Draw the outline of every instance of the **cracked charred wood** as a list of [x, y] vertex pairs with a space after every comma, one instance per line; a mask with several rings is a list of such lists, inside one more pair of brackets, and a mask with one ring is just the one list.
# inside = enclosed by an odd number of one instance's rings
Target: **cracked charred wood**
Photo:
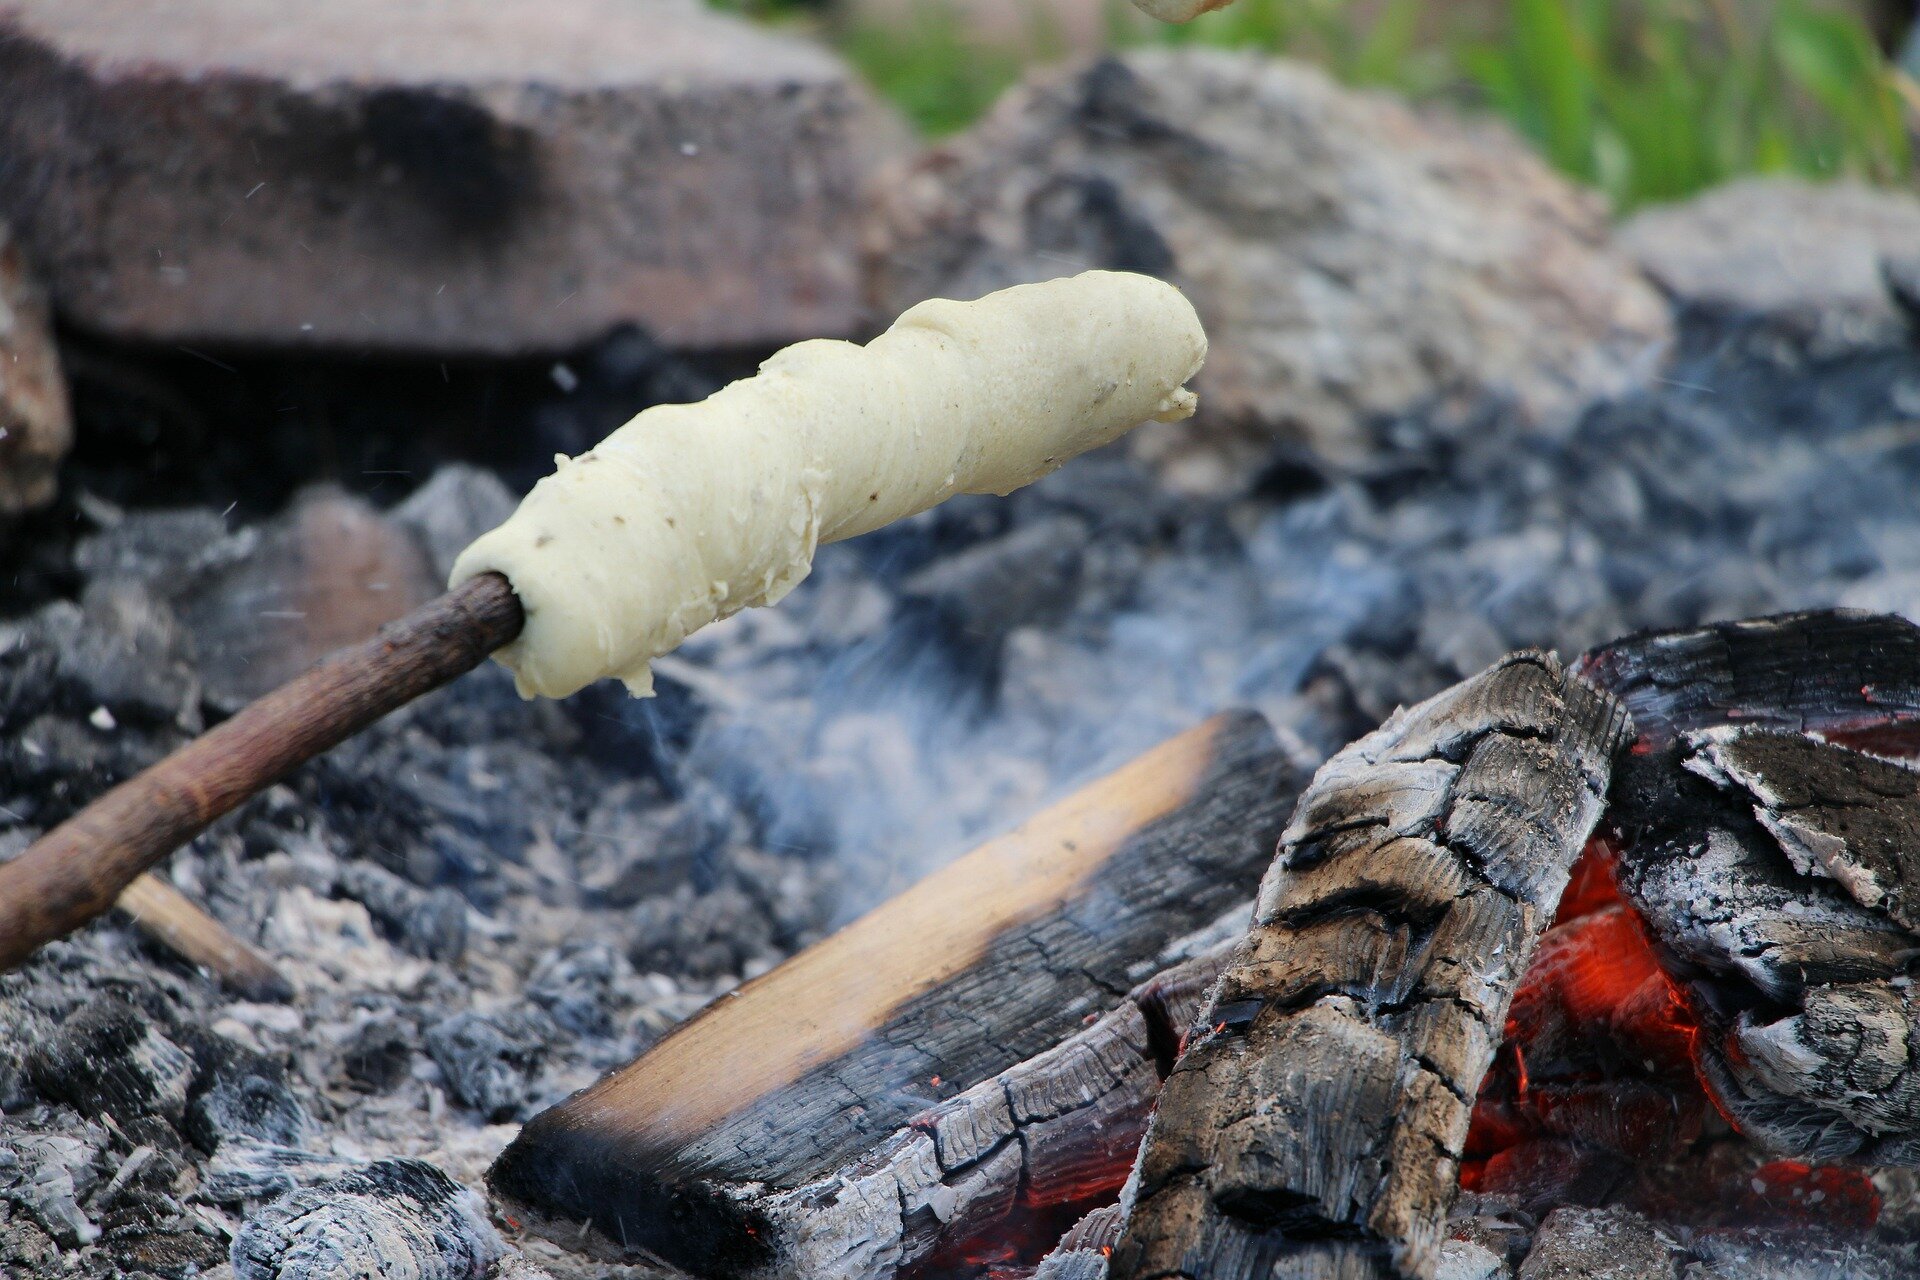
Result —
[[1115, 1198], [1130, 1169], [1183, 1027], [1197, 1014], [1248, 914], [1243, 904], [1213, 947], [1142, 984], [1105, 1014], [1058, 1045], [912, 1117], [882, 1143], [848, 1163], [793, 1188], [732, 1187], [729, 1192], [775, 1260], [763, 1274], [823, 1280], [946, 1271], [985, 1258], [1032, 1263], [1088, 1205]]
[[235, 1280], [341, 1280], [345, 1277], [402, 1276], [425, 1280], [481, 1280], [506, 1251], [477, 1197], [432, 1165], [413, 1159], [382, 1160], [270, 1203], [247, 1220], [232, 1241], [231, 1260]]
[[1848, 1158], [1884, 1164], [1920, 1164], [1920, 1006], [1911, 983], [1920, 955], [1914, 892], [1920, 865], [1920, 775], [1904, 760], [1920, 743], [1920, 629], [1898, 618], [1832, 611], [1628, 639], [1583, 660], [1583, 667], [1626, 699], [1642, 736], [1616, 778], [1610, 819], [1619, 830], [1619, 887], [1646, 921], [1665, 968], [1683, 982], [1702, 1031], [1696, 1041], [1696, 1063], [1719, 1104], [1746, 1135], [1781, 1153], [1817, 1160]]
[[[626, 1068], [532, 1120], [489, 1173], [493, 1191], [519, 1217], [571, 1244], [591, 1225], [604, 1248], [654, 1255], [705, 1276], [879, 1275], [960, 1235], [981, 1213], [1006, 1209], [1023, 1161], [1056, 1158], [1036, 1136], [1050, 1120], [1098, 1099], [1112, 1133], [1141, 1107], [1138, 1093], [1173, 1056], [1172, 1040], [1151, 1031], [1139, 1000], [1113, 1002], [1171, 961], [1169, 949], [1251, 895], [1295, 792], [1290, 768], [1261, 716], [1226, 713], [1173, 739], [946, 867], [850, 926], [717, 1002]], [[1060, 1070], [1085, 1075], [1037, 1083], [1031, 1098], [994, 1078], [1052, 1049], [1068, 1055]], [[1030, 1185], [1072, 1185], [1075, 1171], [1035, 1166]], [[939, 1108], [979, 1089], [958, 1112]], [[921, 1113], [950, 1117], [918, 1128]], [[998, 1098], [1007, 1112], [978, 1111]]]
[[1303, 795], [1257, 898], [1253, 930], [1239, 945], [1166, 1085], [1134, 1173], [1126, 1228], [1111, 1260], [1114, 1280], [1155, 1278], [1432, 1276], [1438, 1265], [1473, 1098], [1499, 1043], [1509, 1000], [1564, 887], [1573, 861], [1600, 815], [1613, 759], [1628, 729], [1623, 708], [1542, 653], [1524, 652], [1393, 718], [1328, 761]]

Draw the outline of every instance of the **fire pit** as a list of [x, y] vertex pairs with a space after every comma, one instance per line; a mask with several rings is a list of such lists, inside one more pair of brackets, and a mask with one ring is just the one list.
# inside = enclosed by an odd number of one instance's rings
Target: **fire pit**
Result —
[[[559, 453], [598, 466], [594, 444], [641, 407], [698, 401], [780, 344], [821, 333], [872, 337], [859, 295], [905, 310], [1038, 277], [1140, 270], [1179, 283], [1210, 328], [1200, 418], [1095, 453], [958, 478], [937, 466], [884, 504], [785, 524], [792, 553], [598, 664], [486, 663], [239, 800], [119, 903], [0, 976], [0, 1275], [335, 1280], [1907, 1277], [1920, 1272], [1920, 342], [1912, 270], [1871, 234], [1819, 236], [1852, 257], [1797, 291], [1714, 273], [1715, 243], [1771, 221], [1676, 208], [1616, 239], [1601, 213], [1503, 140], [1349, 93], [1300, 68], [1215, 55], [1141, 54], [1039, 79], [975, 134], [869, 173], [867, 108], [841, 67], [781, 35], [739, 38], [786, 52], [787, 90], [755, 83], [724, 18], [688, 21], [705, 76], [605, 84], [611, 52], [571, 78], [444, 95], [396, 43], [383, 78], [338, 96], [285, 62], [326, 51], [237, 43], [248, 60], [201, 74], [190, 49], [127, 78], [63, 11], [0, 4], [40, 93], [0, 127], [7, 154], [173, 144], [115, 114], [129, 93], [188, 119], [245, 82], [245, 110], [204, 141], [208, 191], [250, 165], [247, 139], [321, 119], [368, 147], [271, 151], [250, 230], [180, 204], [183, 243], [274, 279], [278, 240], [259, 231], [311, 224], [364, 258], [310, 335], [292, 293], [244, 313], [145, 272], [118, 248], [140, 225], [102, 204], [96, 238], [53, 242], [56, 219], [13, 213], [38, 256], [0, 263], [0, 298], [70, 393], [5, 407], [31, 428], [32, 475], [0, 476], [0, 863], [328, 653], [426, 605]], [[603, 224], [618, 257], [648, 264], [576, 315], [540, 256], [584, 252], [563, 236], [568, 193], [627, 211]], [[753, 266], [758, 204], [725, 203], [726, 235], [667, 225], [669, 212], [751, 181], [762, 153], [795, 214]], [[632, 171], [600, 184], [568, 138], [615, 146], [633, 119], [680, 204]], [[465, 209], [436, 139], [525, 177], [498, 208]], [[301, 165], [323, 161], [369, 208], [411, 209], [396, 245], [379, 218], [333, 208]], [[492, 590], [484, 638], [447, 660], [432, 684], [520, 631], [520, 596]], [[1181, 415], [1189, 352], [1120, 426]], [[909, 388], [934, 378], [927, 351], [845, 382]], [[536, 305], [490, 309], [487, 263], [519, 246], [503, 289]], [[346, 305], [387, 262], [405, 286], [367, 311]], [[1796, 222], [1865, 198], [1781, 195]], [[1098, 318], [1063, 307], [1020, 352]], [[462, 568], [515, 573], [539, 537]], [[284, 715], [314, 745], [347, 723]], [[659, 283], [697, 274], [728, 289], [697, 297]], [[497, 47], [440, 50], [447, 76]], [[924, 328], [952, 340], [966, 323], [931, 307]]]

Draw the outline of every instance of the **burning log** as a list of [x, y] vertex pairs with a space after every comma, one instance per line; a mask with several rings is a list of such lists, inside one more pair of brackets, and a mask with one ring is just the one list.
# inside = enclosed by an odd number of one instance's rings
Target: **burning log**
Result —
[[1111, 1259], [1115, 1277], [1432, 1275], [1437, 1265], [1474, 1095], [1498, 1045], [1509, 999], [1596, 820], [1627, 722], [1619, 703], [1539, 653], [1522, 653], [1389, 721], [1327, 762], [1303, 796], [1257, 899], [1254, 930], [1239, 946], [1166, 1086], [1142, 1149], [1126, 1229]]
[[1832, 611], [1623, 640], [1583, 660], [1583, 668], [1626, 700], [1642, 736], [1616, 780], [1612, 821], [1620, 833], [1619, 886], [1646, 923], [1665, 969], [1681, 981], [1700, 1029], [1694, 1040], [1696, 1065], [1720, 1109], [1747, 1135], [1779, 1153], [1817, 1160], [1848, 1158], [1885, 1164], [1920, 1164], [1920, 1008], [1911, 983], [1920, 944], [1914, 930], [1920, 776], [1906, 759], [1920, 752], [1920, 629], [1898, 618]]
[[649, 663], [701, 626], [748, 606], [774, 603], [808, 574], [817, 544], [870, 531], [962, 492], [1008, 494], [1150, 418], [1169, 422], [1191, 415], [1198, 402], [1185, 385], [1200, 369], [1207, 343], [1192, 307], [1176, 289], [1144, 275], [1090, 271], [1074, 278], [1011, 288], [973, 302], [923, 301], [868, 345], [803, 342], [771, 357], [762, 375], [737, 382], [699, 405], [657, 405], [541, 483], [508, 521], [470, 545], [453, 566], [453, 590], [258, 701], [82, 810], [0, 869], [0, 971], [108, 909], [132, 880], [221, 815], [314, 756], [498, 651], [524, 693], [564, 696], [601, 677], [619, 677], [638, 693], [650, 688]]
[[628, 1067], [530, 1122], [493, 1168], [489, 1182], [511, 1209], [571, 1243], [590, 1225], [608, 1246], [650, 1252], [706, 1276], [878, 1276], [952, 1246], [1013, 1210], [1068, 1213], [1118, 1188], [1177, 1038], [1211, 973], [1192, 966], [1141, 987], [1106, 1014], [1113, 996], [1180, 955], [1179, 941], [1246, 899], [1277, 838], [1291, 792], [1284, 760], [1258, 715], [1226, 714], [1160, 747], [941, 870], [837, 934], [713, 1005]]

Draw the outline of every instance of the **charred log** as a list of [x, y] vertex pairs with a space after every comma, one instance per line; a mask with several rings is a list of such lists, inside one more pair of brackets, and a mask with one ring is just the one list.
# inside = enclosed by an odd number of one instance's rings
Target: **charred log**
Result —
[[1620, 885], [1649, 927], [1665, 968], [1683, 980], [1701, 1027], [1695, 1055], [1720, 1107], [1746, 1134], [1777, 1152], [1818, 1160], [1849, 1158], [1887, 1164], [1920, 1163], [1920, 1009], [1910, 985], [1920, 949], [1913, 927], [1920, 856], [1913, 833], [1920, 814], [1920, 775], [1898, 758], [1920, 744], [1920, 629], [1896, 618], [1830, 612], [1627, 640], [1585, 660], [1585, 667], [1627, 699], [1643, 735], [1614, 787], [1612, 820], [1621, 830]]
[[1291, 1277], [1432, 1276], [1438, 1264], [1473, 1097], [1498, 1045], [1509, 999], [1595, 822], [1627, 721], [1619, 705], [1540, 653], [1522, 653], [1392, 719], [1327, 762], [1303, 795], [1257, 901], [1254, 930], [1240, 945], [1164, 1091], [1141, 1154], [1128, 1225], [1112, 1259], [1115, 1277]]
[[[1006, 1210], [1030, 1159], [1111, 1163], [1106, 1189], [1122, 1174], [1141, 1120], [1175, 1037], [1152, 1030], [1150, 990], [1113, 1006], [1133, 985], [1165, 965], [1178, 941], [1250, 896], [1292, 801], [1288, 766], [1262, 719], [1226, 715], [1174, 740], [953, 864], [853, 925], [720, 1001], [624, 1070], [530, 1122], [489, 1174], [492, 1188], [516, 1215], [578, 1241], [585, 1223], [618, 1252], [652, 1253], [703, 1275], [879, 1274], [964, 1236], [971, 1223]], [[1048, 1123], [1096, 1105], [1107, 1145], [1091, 1152], [1038, 1139]], [[1051, 1049], [1068, 1075], [1020, 1086], [994, 1078]], [[1036, 1169], [1034, 1184], [1077, 1186], [1076, 1169]]]
[[406, 1276], [426, 1280], [479, 1280], [506, 1251], [477, 1197], [430, 1164], [415, 1160], [384, 1160], [274, 1202], [250, 1218], [233, 1240], [231, 1258], [235, 1280], [334, 1280], [348, 1276]]

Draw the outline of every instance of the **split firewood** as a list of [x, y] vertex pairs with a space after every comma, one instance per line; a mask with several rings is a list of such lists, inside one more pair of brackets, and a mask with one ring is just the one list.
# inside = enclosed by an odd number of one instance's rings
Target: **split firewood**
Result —
[[621, 1071], [531, 1121], [493, 1167], [489, 1183], [514, 1217], [571, 1244], [593, 1235], [604, 1248], [651, 1254], [708, 1277], [877, 1277], [958, 1241], [1016, 1207], [1063, 1208], [1116, 1187], [1205, 973], [1188, 969], [1113, 1001], [1168, 962], [1171, 947], [1248, 898], [1277, 838], [1291, 797], [1290, 772], [1263, 719], [1238, 712], [1176, 738], [946, 867], [842, 931], [722, 999]]
[[1522, 653], [1392, 719], [1327, 762], [1302, 797], [1256, 902], [1254, 929], [1237, 949], [1162, 1093], [1131, 1185], [1126, 1227], [1111, 1259], [1114, 1277], [1432, 1277], [1439, 1260], [1473, 1099], [1500, 1041], [1509, 1000], [1563, 889], [1572, 863], [1596, 822], [1627, 721], [1620, 704], [1540, 653]]
[[1920, 770], [1920, 628], [1894, 617], [1827, 611], [1629, 639], [1590, 655], [1581, 666], [1627, 701], [1641, 737], [1616, 777], [1612, 808], [1619, 886], [1646, 924], [1664, 967], [1688, 990], [1696, 1068], [1719, 1108], [1747, 1135], [1776, 1152], [1814, 1160], [1848, 1158], [1882, 1164], [1920, 1164], [1920, 1004], [1912, 982], [1920, 962], [1914, 892], [1920, 861]]
[[1196, 400], [1184, 385], [1202, 364], [1207, 344], [1191, 305], [1170, 285], [1139, 275], [1092, 271], [1074, 278], [1016, 287], [967, 304], [934, 299], [912, 308], [872, 343], [806, 342], [774, 355], [758, 373], [697, 405], [657, 405], [539, 484], [507, 523], [476, 541], [456, 562], [451, 592], [261, 699], [84, 809], [0, 868], [0, 970], [108, 909], [133, 879], [243, 800], [392, 710], [471, 669], [497, 649], [524, 692], [563, 696], [600, 677], [617, 676], [644, 693], [650, 663], [697, 628], [746, 606], [774, 603], [808, 573], [817, 544], [869, 531], [964, 492], [1006, 494], [1148, 419], [1173, 420], [1192, 414]]

